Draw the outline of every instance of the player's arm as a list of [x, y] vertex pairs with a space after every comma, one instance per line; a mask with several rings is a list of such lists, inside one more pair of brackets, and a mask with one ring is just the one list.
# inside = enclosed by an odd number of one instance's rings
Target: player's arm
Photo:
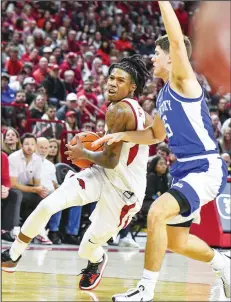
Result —
[[180, 24], [174, 11], [169, 1], [158, 1], [161, 13], [170, 44], [170, 54], [172, 65], [171, 77], [173, 78], [173, 81], [177, 81], [186, 79], [196, 79], [193, 70], [189, 61], [186, 48], [184, 42], [184, 37], [181, 28]]
[[[105, 168], [114, 169], [117, 165], [119, 161], [121, 151], [123, 142], [122, 141], [109, 146], [109, 145], [105, 144], [103, 151], [96, 152], [90, 151], [84, 148], [79, 139], [78, 136], [75, 136], [76, 140], [76, 145], [73, 146], [67, 145], [69, 151], [65, 152], [72, 161], [78, 159], [84, 158], [89, 160]], [[133, 113], [128, 105], [123, 103], [121, 103], [113, 106], [114, 107], [109, 108], [106, 114], [106, 122], [108, 129], [107, 133], [111, 134], [117, 132], [122, 132], [126, 130], [128, 126], [128, 122], [134, 119]]]
[[121, 132], [112, 134], [108, 134], [94, 142], [92, 146], [100, 146], [100, 145], [105, 142], [109, 142], [106, 144], [110, 145], [116, 142], [124, 141], [127, 142], [131, 142], [137, 144], [149, 145], [156, 144], [161, 142], [165, 139], [166, 135], [165, 126], [158, 113], [155, 116], [154, 121], [152, 121], [152, 119], [147, 113], [146, 116], [146, 122], [145, 126], [148, 127], [143, 130]]

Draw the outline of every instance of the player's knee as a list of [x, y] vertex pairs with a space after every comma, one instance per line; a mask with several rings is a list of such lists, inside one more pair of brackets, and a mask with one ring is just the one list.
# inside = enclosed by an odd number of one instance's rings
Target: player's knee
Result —
[[165, 220], [166, 216], [163, 208], [159, 205], [155, 205], [155, 203], [154, 202], [149, 210], [148, 215], [148, 226], [151, 226], [157, 223], [163, 223]]
[[40, 203], [37, 208], [38, 208], [38, 210], [42, 212], [44, 214], [51, 216], [55, 213], [56, 213], [56, 211], [54, 207], [54, 205], [48, 198], [44, 198], [46, 199], [43, 199]]

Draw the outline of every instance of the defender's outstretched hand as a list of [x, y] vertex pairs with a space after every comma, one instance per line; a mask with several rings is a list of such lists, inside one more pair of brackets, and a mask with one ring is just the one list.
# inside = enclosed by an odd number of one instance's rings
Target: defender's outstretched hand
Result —
[[94, 147], [100, 146], [101, 145], [105, 143], [106, 141], [108, 145], [114, 144], [112, 143], [123, 141], [125, 134], [124, 132], [119, 132], [117, 133], [109, 134], [105, 135], [99, 139], [93, 142], [92, 145]]

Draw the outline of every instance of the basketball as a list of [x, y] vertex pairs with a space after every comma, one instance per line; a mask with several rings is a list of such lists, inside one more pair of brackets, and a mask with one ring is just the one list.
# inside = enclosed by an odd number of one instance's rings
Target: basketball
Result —
[[[82, 132], [77, 134], [85, 149], [92, 151], [102, 151], [103, 149], [103, 145], [102, 145], [98, 147], [92, 148], [91, 144], [95, 141], [101, 137], [97, 134], [93, 132]], [[94, 164], [90, 161], [86, 159], [80, 159], [78, 160], [73, 161], [73, 165], [74, 164], [80, 168], [87, 168]], [[70, 142], [71, 145], [74, 145], [75, 143], [74, 137]]]
[[231, 86], [230, 88], [231, 79], [230, 75], [231, 71], [230, 54], [230, 14], [231, 6], [229, 1], [225, 2], [221, 1], [202, 2], [200, 9], [196, 16], [196, 29], [194, 33], [194, 58], [197, 64], [196, 71], [203, 74], [209, 82], [214, 90], [218, 90], [221, 85], [225, 92], [230, 92]]

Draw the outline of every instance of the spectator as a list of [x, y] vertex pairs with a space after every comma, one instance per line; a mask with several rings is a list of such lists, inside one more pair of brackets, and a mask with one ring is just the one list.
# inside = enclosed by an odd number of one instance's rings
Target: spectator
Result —
[[154, 108], [155, 106], [153, 100], [149, 99], [147, 99], [143, 102], [142, 106], [143, 110], [149, 114], [150, 116], [154, 117]]
[[15, 98], [16, 93], [17, 92], [9, 87], [9, 82], [10, 76], [6, 73], [2, 73], [1, 76], [1, 102], [4, 104], [8, 104], [12, 103]]
[[3, 152], [1, 152], [1, 162], [2, 166], [1, 183], [1, 239], [12, 242], [15, 240], [13, 232], [14, 230], [19, 228], [20, 213], [20, 209], [22, 200], [22, 194], [20, 191], [11, 189], [11, 186], [9, 174], [9, 163], [7, 155]]
[[95, 123], [96, 119], [95, 117], [88, 108], [87, 106], [88, 102], [87, 101], [87, 97], [84, 95], [79, 95], [78, 100], [78, 111], [80, 114], [81, 124], [81, 128], [83, 124], [88, 123], [90, 122]]
[[212, 124], [214, 132], [215, 137], [218, 139], [221, 135], [221, 124], [219, 118], [216, 114], [215, 114], [211, 116]]
[[64, 72], [68, 70], [72, 70], [73, 71], [75, 75], [74, 82], [77, 87], [82, 81], [82, 77], [81, 72], [77, 66], [77, 59], [78, 59], [77, 55], [73, 52], [69, 52], [67, 55], [66, 60], [60, 66], [60, 77], [63, 78], [64, 76]]
[[31, 118], [34, 118], [41, 119], [46, 110], [46, 107], [45, 98], [43, 94], [38, 94], [35, 98], [35, 99], [32, 103], [30, 107], [30, 112]]
[[54, 139], [50, 139], [49, 142], [49, 152], [47, 158], [50, 161], [54, 164], [56, 164], [60, 162], [60, 145], [58, 141], [59, 140]]
[[21, 146], [20, 138], [19, 134], [17, 130], [9, 126], [4, 134], [3, 139], [3, 144], [2, 149], [8, 156], [16, 151], [20, 150]]
[[158, 145], [157, 148], [157, 153], [156, 155], [164, 158], [166, 162], [168, 162], [168, 158], [170, 153], [170, 151], [166, 144], [164, 143], [162, 143]]
[[168, 187], [167, 168], [167, 163], [165, 159], [159, 156], [155, 156], [152, 160], [148, 168], [147, 173], [147, 184], [144, 202], [144, 205], [145, 209], [149, 209], [149, 208], [154, 200], [158, 198], [159, 196], [168, 191]]
[[98, 133], [104, 133], [105, 131], [105, 121], [100, 119], [96, 121], [95, 132]]
[[[221, 129], [221, 133], [223, 134], [225, 129], [229, 127], [231, 128], [231, 118], [227, 119], [223, 124]], [[231, 112], [231, 108], [229, 111]]]
[[228, 169], [228, 174], [231, 175], [231, 156], [227, 153], [223, 153], [222, 155], [221, 153], [221, 158], [226, 162]]
[[43, 57], [39, 60], [39, 65], [38, 69], [36, 69], [33, 73], [33, 77], [35, 80], [37, 84], [41, 84], [44, 80], [45, 78], [48, 74], [48, 62], [47, 58]]
[[18, 115], [17, 113], [16, 122], [16, 129], [18, 132], [20, 136], [21, 137], [26, 131], [27, 122], [27, 118], [26, 115], [22, 114], [24, 113], [19, 113]]
[[65, 99], [65, 88], [63, 83], [58, 77], [59, 70], [59, 66], [56, 64], [49, 64], [49, 72], [45, 79], [42, 83], [42, 86], [46, 89], [46, 93], [48, 96], [49, 102], [53, 104], [57, 107], [60, 107], [60, 102], [63, 102]]
[[69, 111], [71, 110], [76, 112], [77, 125], [80, 130], [80, 122], [81, 124], [80, 118], [80, 114], [77, 110], [77, 95], [75, 93], [71, 93], [67, 95], [66, 100], [66, 104], [61, 107], [57, 112], [56, 115], [59, 120], [65, 120], [65, 114]]
[[44, 47], [42, 51], [42, 53], [43, 57], [47, 58], [48, 61], [49, 59], [49, 58], [52, 53], [52, 48], [50, 47]]
[[84, 80], [84, 84], [83, 89], [80, 90], [77, 95], [80, 96], [85, 95], [85, 96], [90, 103], [86, 106], [89, 112], [93, 115], [95, 114], [95, 110], [90, 104], [94, 104], [92, 105], [97, 106], [98, 106], [98, 102], [96, 94], [93, 91], [93, 84], [91, 80], [89, 79], [85, 81]]
[[73, 93], [77, 92], [76, 91], [76, 85], [74, 83], [74, 79], [75, 75], [73, 71], [71, 70], [66, 70], [64, 73], [64, 86], [66, 94]]
[[[67, 131], [77, 131], [79, 130], [77, 126], [76, 116], [76, 112], [74, 111], [68, 111], [65, 115], [66, 118], [65, 121]], [[67, 141], [69, 144], [70, 140], [74, 137], [74, 134], [70, 133], [68, 133], [67, 136]]]
[[9, 86], [10, 88], [17, 91], [22, 90], [23, 83], [27, 75], [26, 71], [23, 68], [17, 76], [11, 76]]
[[41, 163], [41, 159], [35, 154], [36, 142], [36, 138], [31, 133], [27, 133], [21, 138], [22, 144], [22, 149], [15, 152], [9, 156], [10, 170], [10, 176], [12, 188], [20, 190], [23, 194], [22, 211], [21, 215], [25, 220], [36, 207], [42, 199], [42, 198], [46, 197], [47, 191], [40, 185]]
[[218, 113], [219, 119], [222, 125], [225, 121], [225, 120], [229, 118], [229, 115], [226, 109], [227, 100], [223, 97], [221, 97], [218, 101]]
[[222, 153], [226, 153], [231, 154], [231, 128], [229, 127], [225, 129], [221, 139], [219, 141]]
[[186, 36], [188, 32], [188, 13], [185, 9], [185, 5], [184, 2], [180, 2], [179, 5], [179, 6], [175, 11], [177, 17], [181, 26], [182, 30], [182, 31]]
[[63, 130], [63, 126], [60, 124], [56, 123], [52, 123], [52, 121], [57, 120], [56, 115], [56, 108], [54, 105], [50, 104], [49, 104], [47, 108], [46, 113], [40, 118], [47, 121], [48, 122], [37, 122], [33, 130], [33, 132], [36, 136], [37, 137], [43, 136], [49, 139], [52, 138], [60, 139], [60, 135]]
[[23, 88], [26, 94], [26, 103], [30, 105], [34, 99], [35, 97], [35, 81], [33, 77], [28, 77], [24, 80], [23, 84]]
[[18, 58], [18, 49], [19, 48], [11, 46], [9, 53], [9, 58], [6, 62], [5, 65], [5, 69], [9, 75], [14, 76], [19, 74], [22, 69], [23, 64], [22, 63]]

